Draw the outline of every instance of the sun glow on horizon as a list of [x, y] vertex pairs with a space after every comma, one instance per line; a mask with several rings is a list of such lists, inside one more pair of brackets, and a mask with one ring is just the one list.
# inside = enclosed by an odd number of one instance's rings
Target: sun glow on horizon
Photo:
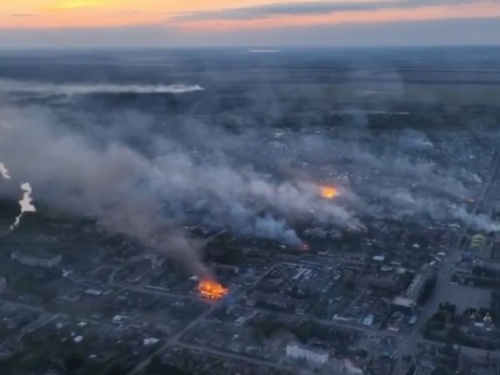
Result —
[[[455, 5], [450, 2], [436, 3], [427, 2], [420, 4], [415, 0], [415, 6], [402, 6], [406, 2], [399, 0], [332, 0], [327, 3], [346, 5], [335, 10], [313, 12], [309, 10], [304, 13], [291, 11], [287, 14], [286, 5], [295, 5], [307, 9], [307, 3], [318, 4], [318, 0], [214, 0], [207, 3], [193, 0], [0, 0], [0, 30], [23, 30], [50, 29], [53, 34], [58, 30], [71, 29], [89, 30], [103, 28], [152, 27], [183, 36], [205, 35], [210, 32], [216, 37], [231, 31], [251, 32], [266, 29], [296, 29], [310, 27], [339, 27], [343, 25], [371, 25], [392, 23], [438, 21], [443, 20], [472, 20], [500, 18], [500, 3], [494, 0], [458, 1]], [[364, 7], [352, 7], [353, 4], [368, 4], [373, 3], [381, 5], [372, 9]], [[266, 13], [265, 9], [274, 7], [285, 9], [283, 13], [275, 12]]]
[[62, 10], [69, 10], [81, 8], [92, 7], [107, 5], [110, 2], [106, 0], [61, 0], [63, 1], [58, 1], [41, 8], [43, 9], [55, 11]]

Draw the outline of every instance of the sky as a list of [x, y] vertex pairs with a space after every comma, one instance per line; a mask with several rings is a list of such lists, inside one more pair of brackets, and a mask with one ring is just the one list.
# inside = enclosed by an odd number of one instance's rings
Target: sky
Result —
[[332, 0], [328, 1], [288, 0], [0, 0], [0, 48], [47, 48], [138, 47], [253, 46], [257, 47], [322, 46], [340, 47], [351, 46], [484, 45], [500, 45], [500, 0]]

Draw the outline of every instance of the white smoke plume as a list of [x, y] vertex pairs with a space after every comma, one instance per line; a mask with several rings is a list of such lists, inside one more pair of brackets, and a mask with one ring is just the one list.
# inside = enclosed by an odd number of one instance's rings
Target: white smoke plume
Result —
[[14, 230], [19, 226], [21, 219], [25, 213], [30, 212], [36, 212], [36, 208], [33, 204], [32, 193], [32, 189], [30, 183], [24, 183], [20, 185], [23, 192], [23, 198], [19, 201], [20, 209], [20, 214], [16, 217], [15, 222], [11, 225], [10, 230]]
[[197, 85], [174, 84], [168, 85], [163, 84], [155, 85], [140, 85], [136, 84], [130, 85], [104, 84], [50, 84], [31, 82], [23, 82], [8, 80], [0, 80], [0, 91], [26, 93], [73, 95], [104, 94], [124, 94], [128, 93], [145, 94], [179, 94], [204, 90], [201, 86]]
[[[10, 227], [11, 231], [18, 227], [21, 219], [25, 212], [36, 212], [36, 207], [31, 203], [33, 202], [32, 195], [32, 189], [30, 183], [24, 183], [20, 185], [23, 192], [22, 198], [19, 202], [20, 208], [20, 214], [16, 218], [14, 222]], [[5, 179], [10, 180], [11, 178], [9, 171], [4, 163], [0, 163], [0, 173]]]
[[9, 172], [5, 164], [1, 163], [0, 164], [0, 173], [4, 179], [10, 180], [11, 178], [9, 174]]

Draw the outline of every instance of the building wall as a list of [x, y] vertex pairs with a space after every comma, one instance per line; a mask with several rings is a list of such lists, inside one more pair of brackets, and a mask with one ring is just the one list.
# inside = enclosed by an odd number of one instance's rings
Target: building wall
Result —
[[31, 266], [36, 266], [48, 268], [52, 268], [58, 266], [62, 260], [62, 256], [60, 255], [50, 258], [45, 258], [27, 255], [21, 254], [23, 253], [13, 252], [11, 255], [11, 259], [19, 262], [19, 263]]
[[4, 291], [6, 289], [7, 283], [6, 278], [2, 276], [0, 276], [0, 293]]
[[321, 351], [317, 351], [313, 349], [306, 348], [295, 345], [287, 345], [286, 352], [287, 356], [296, 359], [304, 359], [308, 362], [317, 365], [323, 365], [328, 361], [329, 357], [328, 353]]

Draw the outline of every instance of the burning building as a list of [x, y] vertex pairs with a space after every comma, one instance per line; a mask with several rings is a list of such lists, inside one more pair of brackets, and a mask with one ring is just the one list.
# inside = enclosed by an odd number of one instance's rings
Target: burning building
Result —
[[336, 188], [332, 186], [321, 186], [320, 189], [320, 196], [326, 199], [333, 199], [338, 196], [339, 193], [338, 192], [337, 188]]
[[198, 291], [201, 296], [208, 299], [217, 300], [225, 296], [228, 292], [227, 288], [224, 288], [221, 284], [216, 281], [212, 279], [205, 279], [200, 281], [198, 285]]
[[310, 250], [310, 246], [306, 243], [301, 243], [298, 248], [300, 250], [298, 251], [304, 252], [308, 252]]

